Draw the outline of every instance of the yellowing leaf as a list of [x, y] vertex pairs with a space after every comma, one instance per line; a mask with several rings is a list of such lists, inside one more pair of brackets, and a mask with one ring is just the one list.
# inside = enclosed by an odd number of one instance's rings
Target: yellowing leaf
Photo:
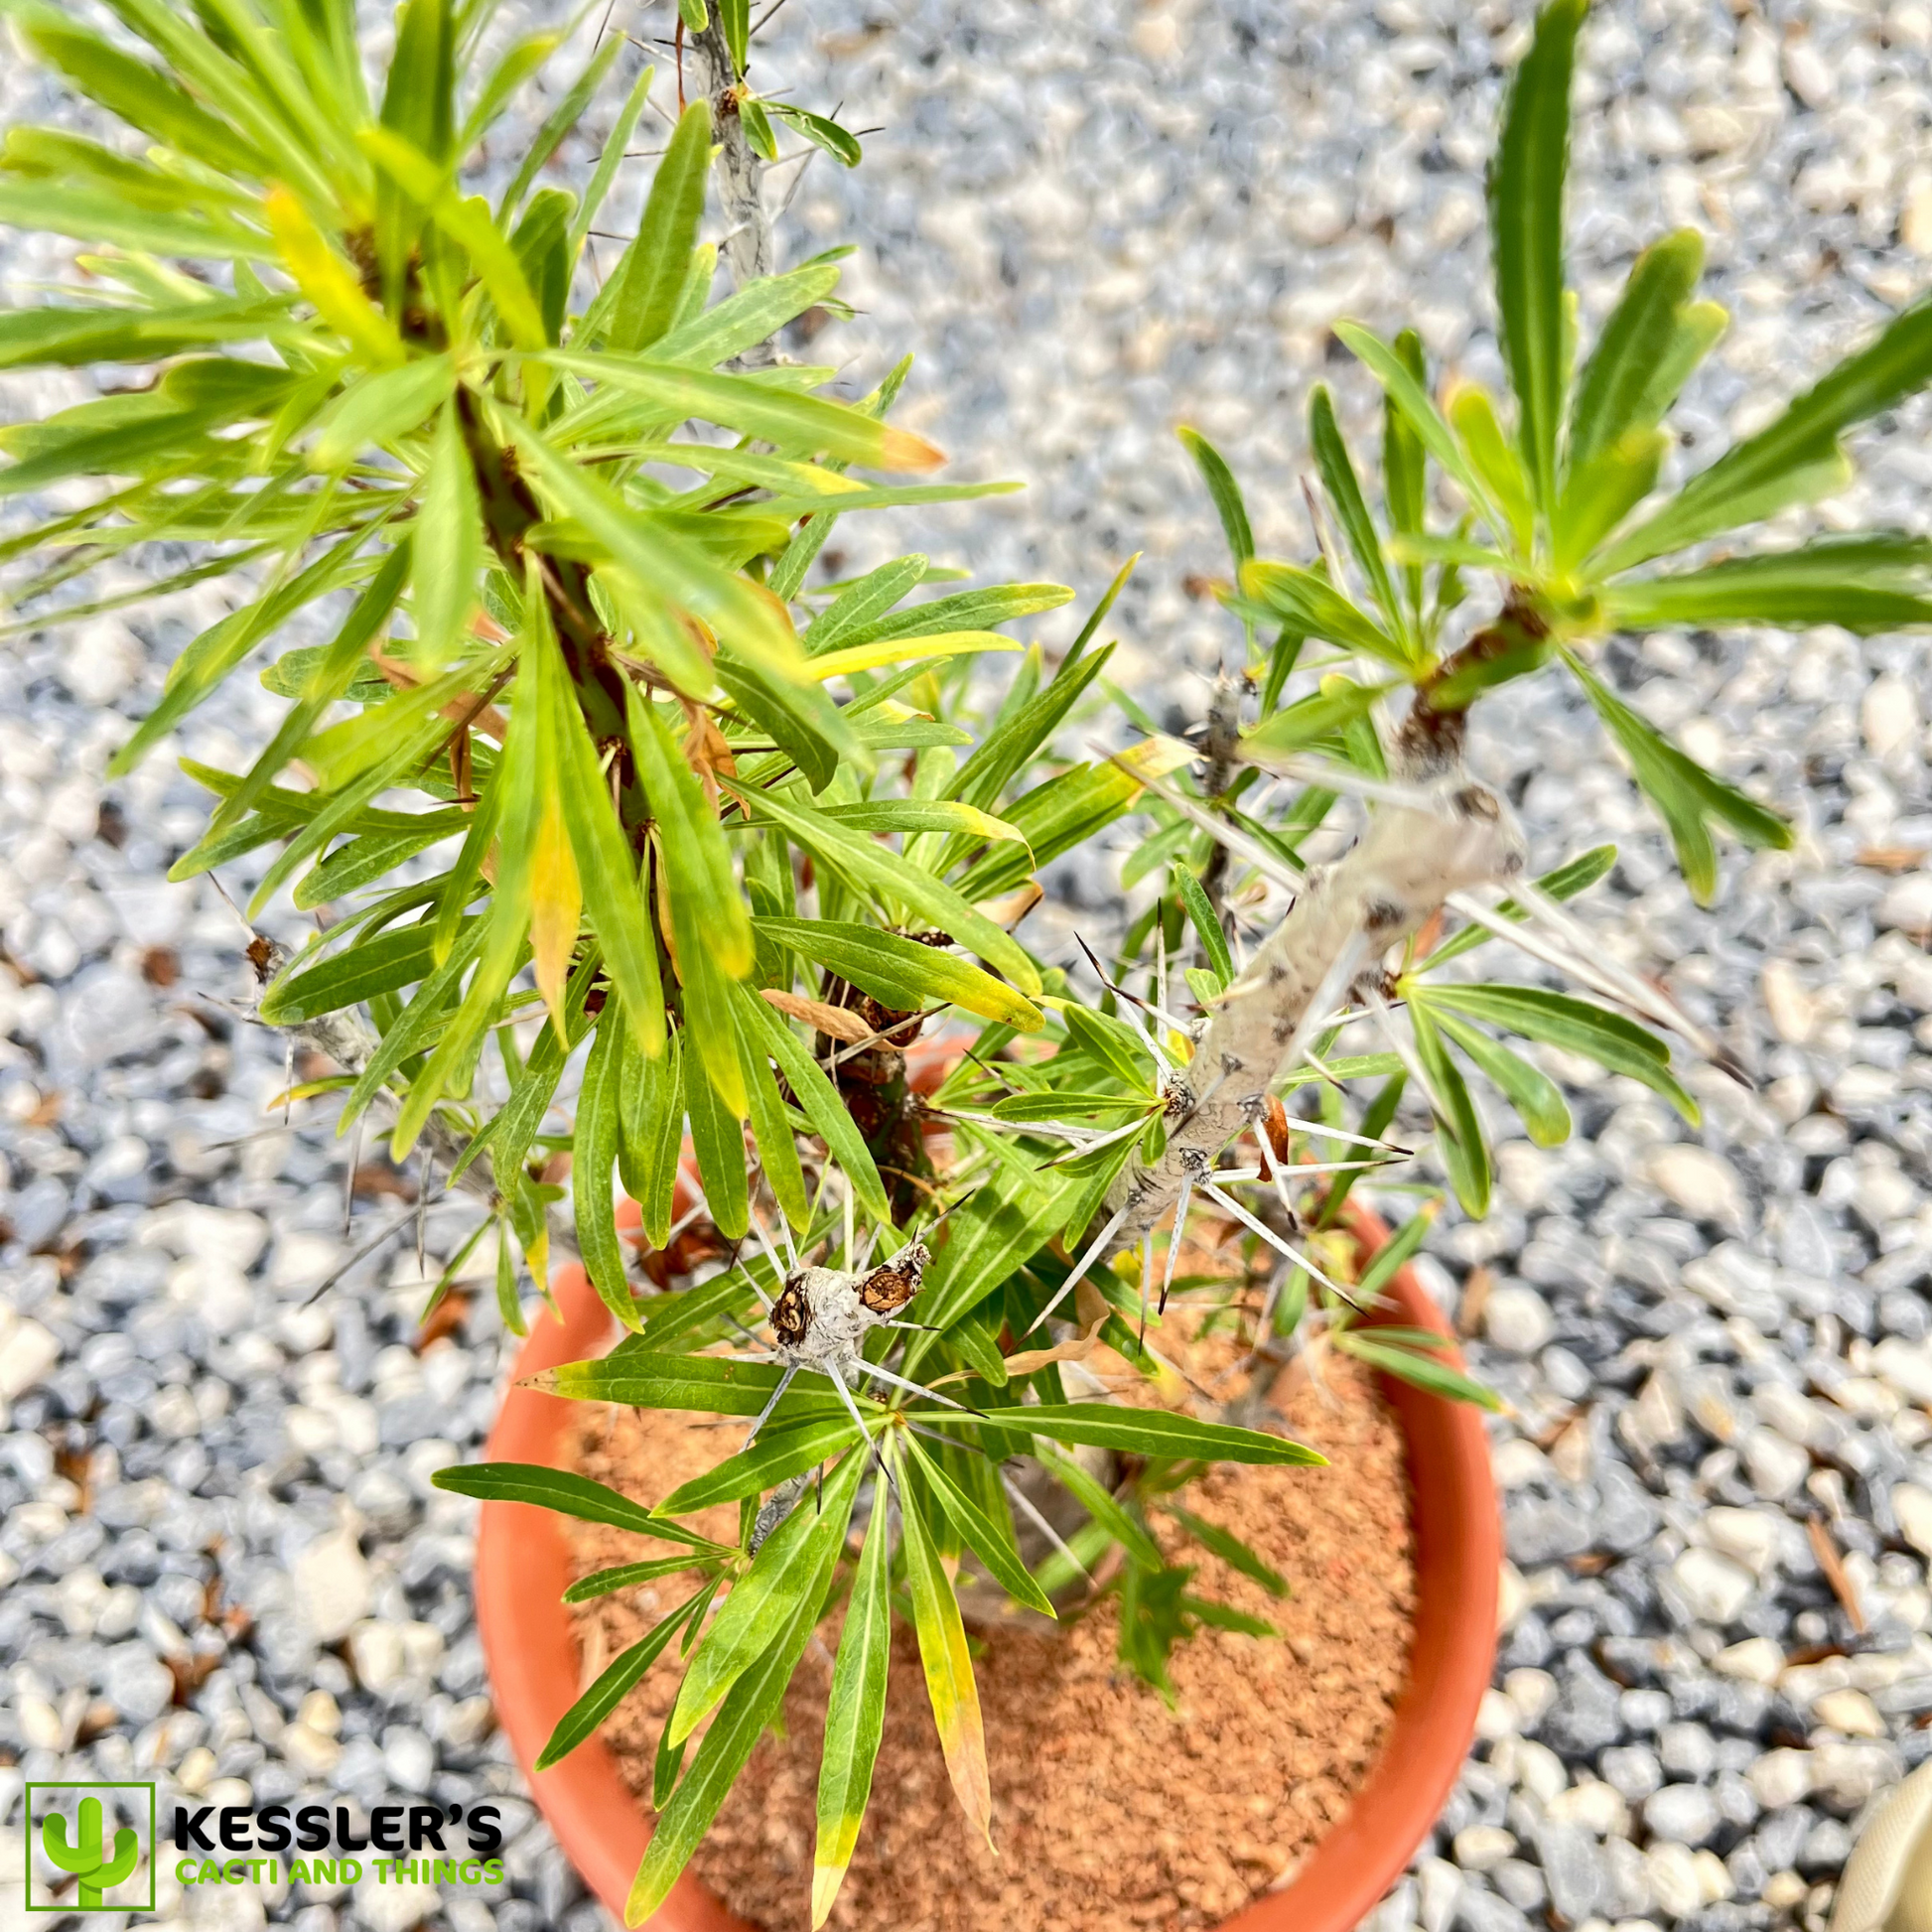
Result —
[[323, 321], [351, 343], [361, 358], [382, 368], [398, 366], [407, 358], [403, 344], [387, 317], [369, 301], [348, 270], [295, 198], [279, 186], [266, 197], [266, 214], [285, 265]]
[[530, 929], [535, 978], [560, 1037], [566, 1033], [563, 996], [580, 923], [582, 904], [580, 881], [560, 800], [554, 791], [543, 803], [533, 855]]
[[1022, 647], [1018, 640], [994, 631], [970, 630], [906, 639], [884, 639], [874, 643], [826, 651], [811, 658], [805, 668], [811, 678], [822, 683], [838, 675], [906, 664], [923, 659], [947, 657], [984, 652], [1015, 651]]

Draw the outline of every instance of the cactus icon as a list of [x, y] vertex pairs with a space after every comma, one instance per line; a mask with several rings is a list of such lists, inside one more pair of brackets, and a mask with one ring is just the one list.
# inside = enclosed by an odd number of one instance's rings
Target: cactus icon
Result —
[[79, 1879], [77, 1906], [82, 1912], [103, 1908], [103, 1891], [122, 1882], [133, 1873], [139, 1857], [139, 1843], [135, 1831], [123, 1826], [115, 1833], [112, 1859], [107, 1858], [103, 1844], [102, 1804], [91, 1796], [80, 1803], [75, 1841], [69, 1844], [66, 1818], [57, 1813], [44, 1819], [42, 1826], [43, 1847], [55, 1865]]

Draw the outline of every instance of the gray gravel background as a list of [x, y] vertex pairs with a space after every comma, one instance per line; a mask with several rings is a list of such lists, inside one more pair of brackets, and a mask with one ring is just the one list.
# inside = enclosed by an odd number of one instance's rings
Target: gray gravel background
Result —
[[[1874, 1796], [1932, 1750], [1932, 844], [1922, 644], [1828, 631], [1612, 647], [1610, 667], [1649, 715], [1799, 820], [1795, 853], [1727, 863], [1718, 911], [1690, 906], [1658, 835], [1565, 689], [1516, 689], [1478, 722], [1476, 764], [1518, 799], [1542, 865], [1607, 836], [1623, 857], [1590, 916], [1621, 955], [1668, 981], [1760, 1078], [1757, 1095], [1694, 1073], [1707, 1122], [1692, 1136], [1646, 1095], [1564, 1060], [1581, 1131], [1564, 1150], [1504, 1147], [1497, 1213], [1436, 1236], [1432, 1278], [1476, 1331], [1478, 1362], [1516, 1406], [1497, 1438], [1512, 1556], [1503, 1656], [1468, 1771], [1416, 1870], [1373, 1919], [1378, 1932], [1821, 1925], [1852, 1829]], [[442, 1904], [454, 1932], [600, 1924], [523, 1801], [490, 1718], [469, 1603], [470, 1510], [426, 1481], [483, 1438], [503, 1363], [486, 1294], [454, 1337], [412, 1348], [421, 1270], [393, 1197], [361, 1193], [343, 1237], [344, 1151], [327, 1126], [263, 1115], [283, 1076], [279, 1045], [223, 1008], [243, 991], [233, 916], [162, 874], [198, 833], [204, 801], [163, 757], [111, 787], [101, 771], [182, 642], [226, 607], [209, 591], [0, 650], [0, 1928], [15, 1923], [23, 1778], [154, 1775], [201, 1798], [412, 1793], [504, 1803], [514, 1897]], [[915, 348], [905, 413], [977, 475], [1026, 478], [1024, 497], [841, 530], [848, 569], [914, 546], [987, 577], [1056, 577], [1091, 598], [1130, 550], [1149, 554], [1119, 609], [1122, 682], [1176, 724], [1196, 717], [1227, 628], [1188, 579], [1222, 569], [1217, 534], [1171, 431], [1190, 421], [1218, 440], [1247, 485], [1264, 551], [1307, 551], [1299, 494], [1306, 390], [1317, 378], [1366, 426], [1370, 386], [1328, 343], [1336, 316], [1418, 325], [1437, 358], [1493, 378], [1479, 170], [1528, 9], [1504, 4], [790, 4], [761, 41], [755, 81], [881, 128], [858, 175], [812, 161], [785, 214], [786, 257], [857, 238], [846, 290], [864, 314], [829, 337], [857, 389]], [[1588, 320], [1601, 316], [1641, 240], [1695, 222], [1734, 323], [1680, 413], [1698, 464], [1923, 287], [1932, 250], [1932, 10], [1923, 5], [1615, 3], [1589, 27], [1575, 179], [1575, 275]], [[1864, 481], [1821, 515], [1927, 526], [1923, 407], [1871, 433]], [[353, 1897], [273, 1899], [271, 1922], [404, 1932], [435, 1895], [372, 1887]], [[180, 751], [230, 764], [279, 707], [239, 686], [184, 731]], [[1061, 925], [1116, 917], [1111, 861], [1058, 871]], [[168, 1894], [169, 1923], [259, 1925], [254, 1893]], [[8, 390], [16, 416], [84, 394], [80, 380]], [[51, 112], [35, 76], [8, 69], [9, 118]], [[6, 236], [9, 279], [49, 275], [58, 256]], [[463, 1232], [460, 1208], [429, 1218], [430, 1268]], [[315, 1294], [368, 1238], [393, 1228], [391, 1243]], [[628, 16], [640, 36], [668, 27], [664, 5]]]

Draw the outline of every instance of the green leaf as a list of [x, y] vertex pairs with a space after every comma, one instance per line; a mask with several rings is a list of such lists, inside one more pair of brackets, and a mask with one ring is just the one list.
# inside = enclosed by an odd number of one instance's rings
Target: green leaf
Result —
[[1668, 1099], [1692, 1125], [1700, 1119], [1696, 1103], [1669, 1071], [1669, 1048], [1662, 1040], [1621, 1014], [1566, 995], [1526, 986], [1488, 984], [1480, 985], [1431, 985], [1429, 1003], [1590, 1058], [1612, 1071], [1631, 1077]]
[[1299, 629], [1349, 649], [1360, 650], [1390, 662], [1407, 664], [1408, 651], [1352, 603], [1314, 573], [1292, 564], [1254, 560], [1243, 567], [1240, 580], [1242, 590]]
[[646, 102], [654, 76], [654, 68], [647, 66], [640, 70], [603, 145], [599, 160], [571, 225], [569, 256], [573, 262], [580, 256], [584, 241], [602, 207], [627, 153], [632, 132]]
[[824, 790], [838, 770], [842, 754], [864, 769], [871, 764], [871, 757], [855, 739], [849, 723], [816, 684], [769, 672], [722, 653], [711, 667], [717, 681], [745, 720], [768, 734], [774, 745], [796, 764], [814, 793]]
[[1452, 1400], [1467, 1402], [1491, 1412], [1501, 1412], [1503, 1403], [1493, 1391], [1427, 1352], [1377, 1339], [1375, 1330], [1351, 1327], [1335, 1335], [1336, 1346], [1372, 1367], [1431, 1393]]
[[1554, 507], [1558, 435], [1569, 371], [1564, 340], [1564, 192], [1569, 156], [1570, 97], [1577, 40], [1588, 0], [1549, 0], [1538, 15], [1534, 43], [1511, 81], [1497, 153], [1489, 176], [1489, 211], [1502, 342], [1520, 411], [1520, 443], [1534, 500], [1547, 516]]
[[[1104, 1447], [1147, 1457], [1211, 1459], [1270, 1465], [1324, 1465], [1327, 1459], [1312, 1449], [1273, 1435], [1158, 1410], [1125, 1409], [1096, 1403], [1042, 1404], [1018, 1410], [987, 1411], [969, 1420], [985, 1433], [1036, 1435], [1062, 1444]], [[940, 1424], [942, 1417], [923, 1416], [922, 1421]]]
[[624, 36], [614, 34], [604, 40], [553, 111], [546, 118], [499, 203], [496, 219], [506, 222], [518, 207], [525, 193], [583, 115], [624, 44]]
[[[1418, 537], [1424, 530], [1426, 498], [1425, 451], [1419, 436], [1391, 394], [1385, 396], [1383, 438], [1383, 487], [1388, 520], [1393, 533]], [[1407, 370], [1418, 392], [1426, 394], [1426, 371], [1420, 339], [1412, 329], [1400, 333], [1393, 347], [1396, 361]], [[1404, 592], [1413, 623], [1421, 621], [1424, 574], [1418, 564], [1404, 566]]]
[[1265, 717], [1239, 740], [1242, 757], [1265, 766], [1273, 759], [1288, 758], [1340, 733], [1369, 716], [1376, 701], [1397, 687], [1393, 684], [1363, 685], [1340, 673], [1330, 673], [1323, 677], [1320, 690]]
[[1850, 472], [1836, 439], [1843, 431], [1917, 392], [1932, 376], [1932, 304], [1920, 303], [1898, 315], [1872, 343], [1843, 361], [1767, 426], [1697, 476], [1652, 516], [1617, 542], [1601, 561], [1606, 576], [1838, 487]]
[[594, 1522], [715, 1555], [729, 1554], [726, 1547], [672, 1522], [665, 1521], [612, 1487], [575, 1472], [531, 1463], [500, 1461], [449, 1466], [432, 1473], [432, 1485], [449, 1492], [482, 1500], [524, 1503], [587, 1522]]
[[1028, 953], [999, 926], [942, 882], [913, 868], [899, 855], [798, 803], [785, 793], [753, 791], [727, 780], [729, 787], [755, 822], [772, 822], [858, 891], [875, 893], [898, 903], [978, 953], [1029, 996], [1041, 990], [1038, 973]]
[[1103, 1072], [1117, 1078], [1132, 1092], [1152, 1099], [1156, 1090], [1156, 1064], [1143, 1034], [1119, 1019], [1091, 1012], [1069, 1001], [1060, 1011], [1073, 1047], [1085, 1053]]
[[1833, 623], [1863, 634], [1932, 621], [1932, 545], [1923, 539], [1891, 533], [1824, 536], [1793, 550], [1725, 560], [1675, 575], [1623, 580], [1605, 588], [1601, 599], [1605, 619], [1618, 628], [1641, 629], [1670, 624], [1767, 623], [1794, 628]]
[[1400, 633], [1404, 623], [1402, 610], [1352, 462], [1336, 422], [1332, 402], [1325, 385], [1316, 384], [1310, 399], [1311, 442], [1327, 495], [1333, 505], [1345, 539], [1390, 626]]
[[1369, 368], [1429, 454], [1461, 488], [1471, 505], [1501, 538], [1511, 527], [1476, 471], [1466, 460], [1460, 445], [1423, 387], [1420, 374], [1411, 368], [1410, 361], [1360, 324], [1343, 320], [1333, 326], [1337, 338]]
[[481, 507], [474, 471], [460, 428], [456, 402], [446, 404], [439, 422], [424, 484], [418, 531], [413, 547], [416, 564], [412, 587], [412, 607], [416, 622], [418, 648], [427, 669], [439, 670], [457, 657], [467, 639], [470, 621], [480, 604], [485, 553]]
[[519, 418], [509, 417], [504, 426], [538, 482], [562, 514], [580, 521], [641, 587], [704, 620], [723, 640], [782, 670], [798, 663], [797, 643], [781, 606], [761, 588], [710, 562], [697, 547], [642, 522], [621, 495], [555, 449]]
[[896, 1012], [917, 1012], [928, 999], [953, 1004], [974, 1015], [1032, 1033], [1045, 1025], [1039, 1009], [1013, 989], [968, 962], [916, 940], [844, 921], [758, 917], [754, 921], [755, 932], [837, 974]]
[[780, 1419], [790, 1413], [781, 1405], [780, 1413], [768, 1422], [752, 1445], [725, 1458], [703, 1474], [683, 1484], [656, 1507], [664, 1515], [682, 1515], [759, 1495], [798, 1474], [814, 1469], [854, 1440], [851, 1421], [844, 1411], [789, 1426]]
[[[1469, 1057], [1475, 1065], [1501, 1090], [1525, 1123], [1534, 1144], [1545, 1148], [1559, 1145], [1568, 1139], [1571, 1129], [1571, 1116], [1555, 1084], [1537, 1068], [1477, 1029], [1448, 1013], [1434, 1011], [1430, 1017]], [[1411, 1005], [1418, 1004], [1412, 992]]]
[[728, 983], [748, 1101], [749, 1120], [765, 1180], [785, 1220], [802, 1237], [811, 1220], [811, 1206], [789, 1115], [772, 1071], [761, 1021], [749, 1008], [764, 1009], [765, 1003], [740, 985]]
[[1192, 458], [1200, 472], [1221, 522], [1237, 572], [1256, 555], [1251, 528], [1239, 484], [1219, 451], [1198, 432], [1183, 425], [1175, 433]]
[[[645, 1054], [661, 1052], [667, 1027], [655, 936], [639, 886], [636, 855], [621, 824], [583, 714], [571, 691], [568, 670], [546, 621], [525, 659], [535, 667], [536, 700], [540, 706], [549, 766], [586, 907], [622, 1007], [624, 1020]], [[540, 614], [545, 609], [540, 600], [532, 600]]]
[[172, 77], [75, 25], [62, 23], [57, 16], [9, 8], [19, 22], [20, 37], [32, 53], [62, 70], [88, 97], [162, 145], [223, 173], [266, 181], [274, 167], [251, 140], [218, 114], [208, 112]]
[[860, 140], [834, 120], [781, 100], [767, 99], [762, 104], [804, 138], [825, 151], [847, 168], [856, 168], [864, 158]]
[[571, 1174], [577, 1236], [587, 1272], [602, 1301], [625, 1327], [638, 1331], [644, 1326], [626, 1277], [621, 1245], [616, 1231], [613, 1169], [619, 1145], [623, 1023], [621, 1014], [608, 1000], [585, 1065], [576, 1114]]
[[736, 1680], [699, 1745], [692, 1763], [661, 1808], [626, 1903], [624, 1921], [634, 1926], [649, 1918], [663, 1900], [706, 1832], [768, 1724], [779, 1713], [790, 1678], [813, 1633], [839, 1553], [839, 1540], [821, 1536], [815, 1553], [819, 1568], [796, 1597], [798, 1607], [759, 1656]]
[[814, 1856], [812, 1921], [815, 1928], [825, 1923], [850, 1863], [869, 1800], [875, 1763], [883, 1734], [891, 1648], [890, 1563], [891, 1547], [890, 1510], [874, 1506], [846, 1612], [828, 1700], [817, 1798], [817, 1838]]
[[914, 1439], [908, 1443], [925, 1483], [933, 1492], [960, 1538], [975, 1552], [991, 1577], [1018, 1602], [1050, 1617], [1057, 1616], [1050, 1600], [1040, 1588], [1022, 1559], [1010, 1518], [1003, 1522], [983, 1508], [947, 1473], [940, 1460]]
[[1597, 452], [1587, 463], [1570, 470], [1557, 517], [1555, 560], [1559, 570], [1572, 570], [1592, 554], [1654, 487], [1670, 443], [1662, 431], [1631, 429], [1614, 444]]
[[1249, 1545], [1221, 1526], [1204, 1519], [1178, 1504], [1168, 1502], [1161, 1505], [1194, 1540], [1232, 1569], [1258, 1583], [1274, 1597], [1283, 1598], [1292, 1594], [1287, 1580], [1262, 1560]]
[[626, 1190], [639, 1205], [644, 1232], [654, 1248], [664, 1247], [672, 1220], [685, 1114], [682, 1059], [683, 1030], [671, 1031], [662, 1053], [654, 1057], [647, 1055], [626, 1028], [621, 1085], [622, 1134], [620, 1150], [620, 1173]]
[[418, 359], [364, 376], [345, 393], [326, 418], [315, 445], [314, 460], [318, 470], [343, 469], [370, 446], [387, 445], [420, 426], [451, 394], [456, 381], [454, 363], [447, 354]]
[[33, 179], [0, 176], [0, 224], [169, 256], [265, 261], [276, 259], [275, 245], [265, 233], [222, 214], [140, 207], [105, 188], [73, 187]]
[[[1701, 236], [1688, 227], [1674, 232], [1642, 250], [1577, 383], [1570, 414], [1567, 461], [1572, 478], [1634, 430], [1652, 429], [1663, 411], [1648, 412], [1657, 368], [1672, 352], [1686, 308], [1703, 270], [1704, 248]], [[1574, 481], [1567, 484], [1560, 521], [1568, 521]]]
[[1491, 1182], [1490, 1161], [1482, 1124], [1464, 1080], [1448, 1053], [1427, 1008], [1411, 1004], [1409, 1011], [1417, 1057], [1427, 1076], [1431, 1099], [1436, 1111], [1439, 1148], [1447, 1173], [1462, 1207], [1472, 1219], [1480, 1219], [1487, 1211]]
[[715, 1586], [708, 1577], [697, 1591], [651, 1629], [647, 1636], [621, 1652], [558, 1722], [534, 1765], [539, 1771], [560, 1760], [588, 1738], [645, 1674], [671, 1640], [708, 1599]]
[[591, 1573], [566, 1588], [561, 1599], [568, 1604], [587, 1601], [624, 1589], [643, 1586], [687, 1572], [693, 1568], [693, 1559], [685, 1554], [638, 1563], [617, 1566]]
[[1692, 893], [1701, 903], [1708, 903], [1716, 889], [1716, 857], [1706, 822], [1716, 818], [1753, 848], [1788, 849], [1794, 836], [1786, 821], [1704, 769], [1617, 697], [1574, 654], [1566, 650], [1563, 656], [1631, 762], [1636, 781], [1666, 820]]
[[709, 1085], [730, 1115], [743, 1119], [749, 1102], [729, 1003], [729, 982], [750, 971], [755, 957], [747, 911], [732, 872], [730, 855], [695, 773], [671, 740], [654, 703], [629, 682], [625, 685], [631, 749], [654, 813], [663, 866], [658, 885], [660, 899], [668, 899], [685, 1019], [705, 1081], [687, 1080], [687, 1103], [697, 1106], [699, 1086]]
[[1487, 391], [1476, 384], [1464, 382], [1454, 385], [1448, 402], [1449, 419], [1459, 437], [1472, 467], [1483, 479], [1491, 499], [1502, 508], [1519, 556], [1527, 557], [1532, 550], [1533, 510], [1523, 467], [1503, 435]]
[[[775, 138], [762, 100], [748, 92], [741, 92], [739, 98], [739, 113], [746, 140], [753, 152], [768, 165], [778, 160]], [[721, 0], [721, 4], [728, 7], [734, 4], [734, 0]]]
[[871, 1153], [845, 1105], [826, 1074], [781, 1017], [750, 988], [742, 985], [734, 989], [740, 1009], [740, 1024], [761, 1051], [770, 1053], [797, 1103], [845, 1174], [862, 1206], [879, 1221], [890, 1225], [893, 1219], [889, 1198]]
[[797, 1615], [814, 1610], [824, 1594], [822, 1578], [842, 1546], [860, 1478], [872, 1460], [870, 1448], [862, 1446], [847, 1453], [825, 1485], [815, 1507], [800, 1502], [766, 1538], [749, 1572], [737, 1582], [695, 1652], [680, 1688], [668, 1730], [672, 1744], [686, 1740], [770, 1644], [772, 1631], [785, 1629]]
[[1209, 967], [1219, 976], [1223, 989], [1234, 983], [1235, 971], [1224, 931], [1198, 879], [1188, 867], [1177, 865], [1172, 869], [1177, 893], [1200, 939]]
[[1162, 1555], [1136, 1509], [1130, 1509], [1077, 1461], [1050, 1450], [1035, 1450], [1041, 1462], [1063, 1484], [1100, 1527], [1122, 1545], [1132, 1565], [1158, 1571], [1165, 1566]]
[[297, 960], [269, 987], [260, 1004], [261, 1018], [271, 1026], [296, 1027], [417, 982], [434, 967], [432, 927], [420, 923], [392, 928], [306, 968]]
[[630, 354], [655, 345], [670, 328], [688, 269], [702, 212], [711, 149], [711, 122], [708, 102], [700, 97], [684, 109], [653, 178], [638, 231], [615, 272], [617, 295], [608, 334], [610, 347]]
[[[691, 1140], [701, 1185], [713, 1224], [731, 1240], [744, 1237], [750, 1229], [750, 1200], [743, 1119], [722, 1097], [703, 1057], [703, 1040], [694, 1049], [687, 1044], [684, 1085]], [[730, 1070], [742, 1085], [743, 1077], [727, 1008], [712, 1025], [723, 1030], [723, 1042], [733, 1053]], [[730, 983], [717, 981], [720, 991]]]
[[[773, 1365], [727, 1358], [678, 1354], [623, 1346], [607, 1358], [562, 1365], [534, 1379], [531, 1385], [570, 1399], [611, 1402], [629, 1407], [675, 1409], [756, 1419], [775, 1390], [781, 1371]], [[846, 1412], [837, 1395], [812, 1376], [795, 1383], [787, 1398], [787, 1413], [802, 1419]], [[885, 1414], [865, 1396], [854, 1396], [862, 1413]]]

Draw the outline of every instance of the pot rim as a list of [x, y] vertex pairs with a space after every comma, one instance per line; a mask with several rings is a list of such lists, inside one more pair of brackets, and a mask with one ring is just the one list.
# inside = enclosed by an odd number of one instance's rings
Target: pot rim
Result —
[[[1434, 1826], [1463, 1764], [1494, 1662], [1502, 1541], [1499, 1509], [1480, 1411], [1384, 1376], [1379, 1379], [1401, 1426], [1411, 1485], [1418, 1589], [1409, 1678], [1380, 1757], [1341, 1819], [1283, 1883], [1222, 1924], [1219, 1932], [1351, 1932], [1397, 1880]], [[481, 1637], [499, 1719], [536, 1803], [579, 1874], [620, 1921], [651, 1825], [600, 1735], [541, 1773], [532, 1766], [556, 1722], [581, 1692], [581, 1663], [562, 1593], [570, 1580], [567, 1543], [557, 1518], [531, 1505], [491, 1501], [482, 1506], [477, 1536], [476, 1598]], [[543, 1314], [522, 1347], [484, 1453], [491, 1460], [552, 1461], [567, 1412], [566, 1400], [518, 1385], [542, 1369], [592, 1354], [609, 1341], [615, 1321], [574, 1265], [555, 1279], [558, 1315]], [[649, 1925], [657, 1932], [759, 1932], [685, 1872]], [[1450, 1335], [1449, 1324], [1406, 1265], [1388, 1285], [1389, 1320]], [[1347, 1219], [1372, 1253], [1390, 1237], [1373, 1212], [1351, 1201]]]

